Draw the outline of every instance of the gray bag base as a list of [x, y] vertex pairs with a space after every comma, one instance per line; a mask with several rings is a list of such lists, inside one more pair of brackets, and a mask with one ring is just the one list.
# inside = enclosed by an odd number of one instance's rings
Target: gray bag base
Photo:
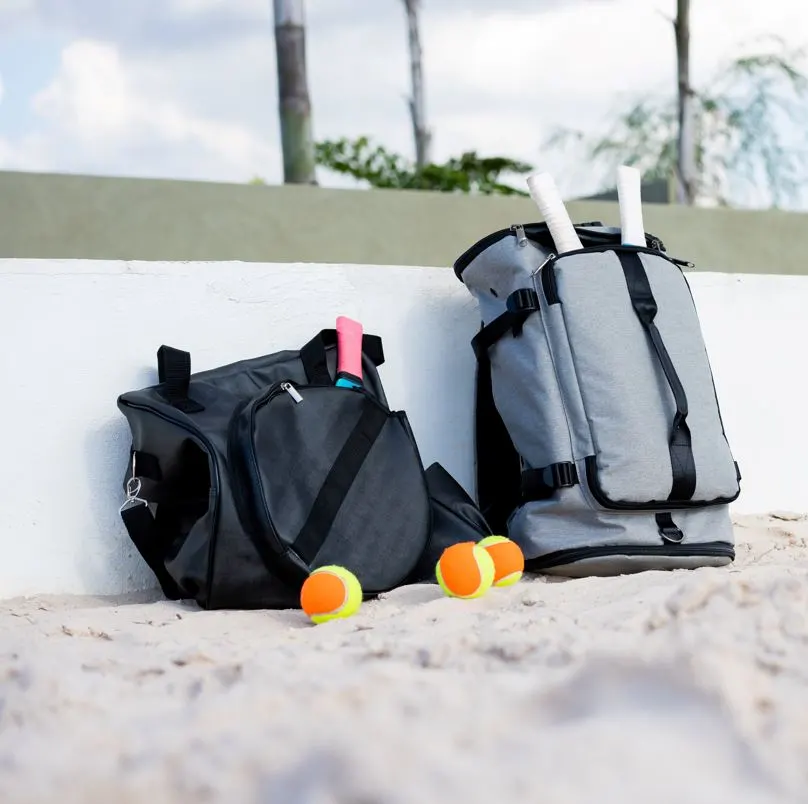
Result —
[[477, 394], [477, 489], [481, 510], [495, 531], [505, 532], [522, 547], [528, 570], [563, 575], [610, 575], [643, 570], [723, 566], [734, 560], [734, 536], [728, 506], [740, 493], [740, 474], [726, 437], [695, 305], [679, 261], [668, 256], [657, 239], [649, 236], [645, 247], [623, 246], [619, 230], [593, 225], [575, 227], [585, 248], [555, 256], [546, 226], [532, 223], [489, 235], [455, 262], [455, 271], [478, 302], [483, 326], [473, 342], [478, 359]]

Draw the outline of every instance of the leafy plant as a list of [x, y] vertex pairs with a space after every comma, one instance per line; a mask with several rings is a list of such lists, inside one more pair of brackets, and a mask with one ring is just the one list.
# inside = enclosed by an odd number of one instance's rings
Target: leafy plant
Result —
[[445, 192], [509, 195], [527, 195], [527, 193], [502, 181], [503, 174], [521, 174], [531, 171], [531, 165], [506, 157], [481, 157], [474, 151], [466, 152], [443, 163], [430, 162], [420, 168], [402, 156], [372, 142], [369, 137], [363, 136], [353, 140], [344, 138], [320, 142], [314, 147], [317, 164], [336, 173], [350, 176], [373, 187], [440, 191]]
[[[789, 51], [780, 39], [775, 38], [769, 50], [736, 58], [720, 69], [705, 88], [695, 90], [696, 144], [695, 159], [699, 194], [720, 204], [741, 203], [755, 194], [766, 196], [769, 205], [778, 206], [797, 200], [802, 185], [808, 177], [808, 158], [806, 136], [808, 117], [808, 78], [797, 66], [806, 53], [803, 49]], [[573, 148], [582, 149], [585, 163], [600, 167], [602, 188], [612, 187], [615, 166], [628, 163], [640, 169], [646, 181], [669, 178], [676, 168], [678, 127], [675, 96], [642, 97], [615, 118], [604, 136], [588, 137], [578, 130], [559, 128], [545, 142], [546, 149]], [[793, 132], [794, 142], [787, 139], [787, 132]]]

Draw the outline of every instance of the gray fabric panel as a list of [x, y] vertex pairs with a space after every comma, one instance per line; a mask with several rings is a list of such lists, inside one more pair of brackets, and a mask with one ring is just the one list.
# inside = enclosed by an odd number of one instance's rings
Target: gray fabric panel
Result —
[[476, 257], [463, 272], [463, 283], [475, 297], [480, 305], [481, 319], [487, 324], [505, 310], [506, 298], [516, 289], [532, 287], [532, 273], [546, 258], [546, 252], [530, 242], [519, 248], [515, 236], [507, 236]]
[[[565, 414], [555, 376], [540, 312], [525, 320], [522, 335], [516, 338], [507, 335], [490, 349], [493, 394], [496, 406], [510, 434], [516, 448], [531, 467], [540, 467], [554, 462], [571, 460], [572, 453]], [[529, 242], [523, 246], [518, 246], [515, 236], [507, 236], [484, 252], [464, 270], [463, 281], [478, 300], [482, 321], [487, 324], [506, 310], [506, 298], [515, 290], [534, 287], [532, 274], [546, 259], [546, 252]]]
[[564, 408], [556, 381], [541, 315], [537, 313], [526, 319], [521, 336], [515, 338], [508, 334], [489, 350], [494, 401], [517, 450], [531, 467], [542, 467], [555, 462], [572, 460], [571, 446]]
[[[658, 545], [663, 543], [656, 524], [654, 511], [630, 512], [604, 511], [593, 508], [581, 484], [568, 489], [561, 489], [551, 500], [530, 502], [515, 511], [508, 524], [508, 534], [522, 549], [528, 559], [539, 557], [556, 551], [584, 547], [618, 545]], [[719, 505], [687, 511], [671, 511], [675, 523], [684, 533], [683, 545], [719, 541], [734, 543], [734, 535], [727, 505]]]
[[672, 395], [645, 332], [632, 307], [619, 259], [614, 252], [594, 252], [560, 258], [556, 264], [556, 280], [577, 377], [596, 451], [600, 483], [607, 496], [615, 501], [636, 502], [668, 498], [672, 483], [668, 436], [675, 409]]
[[728, 566], [732, 562], [729, 557], [713, 556], [669, 557], [615, 556], [586, 560], [543, 570], [541, 574], [572, 578], [580, 578], [592, 576], [614, 576], [655, 570], [668, 571], [679, 569], [684, 570], [692, 570], [703, 566], [718, 567]]
[[697, 476], [697, 483], [694, 498], [706, 500], [722, 497], [732, 497], [737, 493], [738, 483], [732, 454], [723, 433], [710, 372], [709, 362], [702, 336], [698, 316], [684, 277], [676, 267], [664, 259], [643, 253], [641, 257], [653, 293], [658, 302], [658, 311], [655, 322], [685, 390], [689, 410], [687, 421], [692, 437], [692, 447]]
[[567, 422], [572, 440], [572, 449], [575, 461], [595, 453], [595, 451], [574, 366], [569, 342], [566, 335], [561, 304], [547, 305], [538, 280], [535, 288], [542, 298], [542, 315], [555, 370], [562, 395], [562, 401], [566, 411]]

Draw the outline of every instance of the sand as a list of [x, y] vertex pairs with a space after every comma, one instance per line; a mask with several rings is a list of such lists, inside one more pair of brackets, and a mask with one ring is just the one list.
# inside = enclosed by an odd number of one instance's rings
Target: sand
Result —
[[451, 600], [430, 584], [405, 587], [369, 604], [353, 619], [313, 627], [299, 611], [205, 612], [185, 602], [44, 598], [0, 601], [0, 803], [103, 804], [202, 802], [305, 804], [579, 802], [748, 804], [808, 801], [808, 517], [786, 513], [736, 518], [737, 562], [728, 568], [571, 580], [532, 578], [474, 601]]

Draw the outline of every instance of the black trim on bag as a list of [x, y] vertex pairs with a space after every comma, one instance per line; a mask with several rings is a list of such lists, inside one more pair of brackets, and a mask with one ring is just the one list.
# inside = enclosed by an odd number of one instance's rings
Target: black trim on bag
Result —
[[639, 556], [680, 558], [695, 557], [726, 557], [734, 561], [736, 552], [730, 543], [717, 541], [695, 544], [670, 546], [662, 545], [624, 545], [574, 548], [552, 552], [538, 558], [527, 560], [524, 569], [530, 572], [538, 572], [555, 567], [595, 558], [626, 556]]
[[[555, 249], [555, 245], [546, 223], [542, 222], [535, 222], [526, 224], [515, 225], [492, 232], [474, 243], [455, 260], [453, 267], [456, 276], [461, 282], [463, 272], [474, 259], [484, 251], [505, 238], [516, 234], [515, 230], [519, 228], [528, 240], [546, 249]], [[588, 227], [602, 227], [604, 223], [597, 221], [573, 225], [581, 241], [599, 241], [608, 247], [612, 245], [620, 245], [622, 237], [620, 232], [608, 233], [593, 231]], [[656, 253], [664, 252], [665, 248], [661, 240], [652, 234], [646, 233], [646, 242], [649, 249]]]
[[641, 511], [648, 510], [680, 510], [728, 504], [736, 500], [740, 494], [740, 488], [732, 497], [720, 497], [705, 501], [701, 500], [674, 501], [668, 500], [653, 500], [642, 503], [615, 501], [610, 499], [605, 493], [599, 483], [597, 461], [596, 456], [586, 456], [585, 461], [585, 466], [587, 482], [590, 492], [597, 503], [604, 509], [613, 510]]
[[540, 278], [543, 291], [548, 304], [551, 305], [560, 303], [557, 287], [555, 272], [552, 261], [555, 257], [550, 257], [551, 261], [540, 270]]

